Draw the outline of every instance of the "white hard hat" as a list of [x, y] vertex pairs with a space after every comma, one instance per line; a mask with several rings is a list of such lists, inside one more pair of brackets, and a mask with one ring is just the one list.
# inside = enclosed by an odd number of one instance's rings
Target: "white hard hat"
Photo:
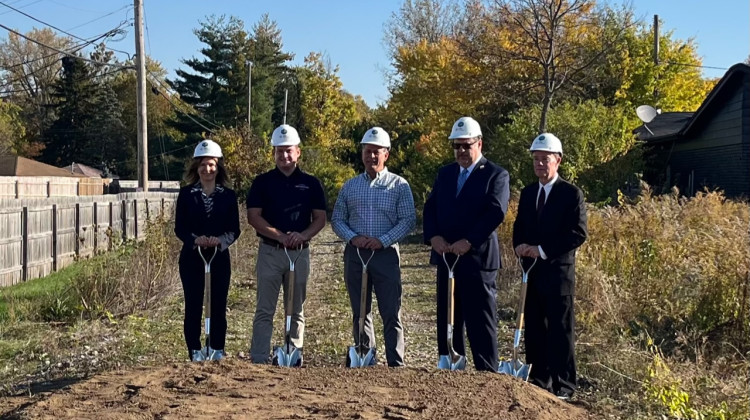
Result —
[[205, 139], [199, 143], [195, 149], [193, 157], [196, 158], [209, 157], [222, 158], [223, 156], [221, 148], [217, 143], [209, 139]]
[[529, 151], [540, 151], [563, 154], [561, 141], [553, 134], [549, 133], [542, 133], [534, 139]]
[[477, 121], [470, 117], [461, 117], [454, 123], [449, 139], [454, 139], [473, 138], [478, 137], [482, 135], [481, 129]]
[[291, 126], [286, 124], [282, 124], [273, 131], [272, 136], [271, 142], [273, 147], [280, 146], [294, 146], [300, 144], [300, 138], [298, 133], [296, 129]]
[[366, 132], [361, 140], [361, 144], [371, 144], [386, 148], [391, 148], [390, 136], [385, 130], [380, 127], [373, 127]]

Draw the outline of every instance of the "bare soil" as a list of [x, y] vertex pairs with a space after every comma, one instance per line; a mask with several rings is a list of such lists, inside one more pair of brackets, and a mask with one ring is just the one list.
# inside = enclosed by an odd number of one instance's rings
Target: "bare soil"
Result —
[[[320, 418], [373, 419], [499, 418], [504, 419], [574, 420], [590, 418], [584, 410], [571, 404], [559, 401], [551, 395], [517, 379], [502, 375], [476, 372], [449, 372], [423, 368], [389, 369], [383, 366], [365, 369], [306, 367], [295, 369], [253, 365], [244, 360], [228, 358], [220, 362], [172, 364], [168, 366], [119, 371], [101, 374], [50, 393], [39, 393], [38, 400], [5, 415], [9, 418], [33, 419], [56, 418], [97, 419], [174, 419], [191, 418], [316, 419]], [[0, 407], [13, 401], [11, 396]]]

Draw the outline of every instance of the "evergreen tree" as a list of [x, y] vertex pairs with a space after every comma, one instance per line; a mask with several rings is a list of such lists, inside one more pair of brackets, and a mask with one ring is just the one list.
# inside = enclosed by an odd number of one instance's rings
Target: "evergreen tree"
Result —
[[[298, 104], [299, 90], [294, 88], [298, 86], [295, 74], [287, 68], [285, 63], [293, 59], [293, 55], [282, 51], [283, 46], [281, 32], [276, 23], [269, 18], [268, 14], [264, 14], [258, 23], [253, 26], [250, 42], [250, 59], [253, 63], [252, 74], [252, 111], [251, 116], [254, 133], [263, 136], [270, 134], [274, 127], [283, 123], [284, 89], [288, 88], [295, 104]], [[287, 123], [293, 125], [294, 120], [289, 118], [289, 111], [287, 117]], [[283, 79], [283, 87], [278, 86]], [[295, 109], [294, 114], [300, 112]]]
[[87, 148], [88, 134], [91, 130], [97, 130], [101, 127], [92, 126], [90, 116], [96, 112], [97, 102], [96, 85], [92, 77], [92, 71], [82, 59], [71, 57], [63, 57], [62, 62], [62, 76], [54, 83], [51, 97], [55, 102], [52, 107], [57, 118], [47, 130], [43, 140], [45, 147], [42, 153], [41, 161], [57, 166], [67, 165], [71, 162], [80, 161], [83, 156], [83, 151]]
[[134, 164], [127, 165], [135, 159], [136, 153], [133, 143], [127, 141], [126, 128], [122, 120], [122, 107], [110, 84], [102, 83], [97, 91], [97, 95], [95, 99], [96, 111], [90, 116], [90, 126], [96, 128], [86, 132], [86, 143], [80, 161], [92, 166], [102, 169], [106, 166], [110, 172], [128, 178], [136, 176]]
[[193, 71], [177, 69], [178, 80], [169, 81], [171, 85], [180, 96], [182, 101], [193, 107], [199, 115], [191, 118], [181, 114], [175, 127], [186, 134], [206, 132], [206, 129], [197, 124], [194, 120], [212, 130], [220, 126], [234, 126], [246, 116], [247, 106], [247, 75], [246, 62], [249, 49], [248, 36], [244, 28], [244, 24], [238, 17], [212, 16], [193, 32], [205, 46], [200, 51], [204, 59], [193, 58], [182, 61]]

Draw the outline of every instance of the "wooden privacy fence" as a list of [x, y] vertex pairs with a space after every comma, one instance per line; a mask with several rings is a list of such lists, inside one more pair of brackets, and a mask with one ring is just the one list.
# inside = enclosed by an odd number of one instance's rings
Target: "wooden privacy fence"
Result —
[[[0, 199], [7, 198], [25, 199], [34, 198], [68, 197], [98, 195], [106, 193], [138, 192], [138, 181], [91, 177], [57, 177], [35, 176], [0, 176]], [[169, 181], [149, 180], [148, 187], [150, 192], [178, 192], [180, 187], [180, 181]]]
[[101, 251], [109, 250], [121, 240], [144, 238], [147, 221], [163, 215], [168, 219], [173, 218], [177, 193], [150, 192], [146, 193], [124, 193], [112, 195], [61, 197], [42, 199], [0, 199], [0, 287], [11, 285], [31, 279], [45, 276], [72, 263], [76, 257], [86, 257]]
[[75, 177], [17, 176], [0, 176], [0, 198], [17, 198], [19, 199], [30, 198], [63, 197], [70, 197], [90, 195], [99, 195], [103, 194], [105, 181], [110, 182], [101, 178]]

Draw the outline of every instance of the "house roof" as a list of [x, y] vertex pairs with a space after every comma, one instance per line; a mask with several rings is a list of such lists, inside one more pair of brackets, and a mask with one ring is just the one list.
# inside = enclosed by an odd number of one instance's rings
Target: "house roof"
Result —
[[69, 177], [80, 177], [81, 175], [74, 174], [67, 170], [63, 169], [27, 158], [11, 155], [2, 155], [0, 158], [0, 176], [46, 176]]
[[79, 163], [73, 162], [70, 164], [61, 168], [72, 173], [86, 176], [87, 177], [102, 177], [102, 171], [98, 169]]
[[[632, 131], [639, 139], [645, 140], [649, 143], [655, 143], [672, 140], [684, 136], [693, 130], [709, 121], [715, 109], [722, 103], [721, 99], [736, 92], [736, 83], [746, 76], [750, 74], [750, 66], [743, 63], [738, 63], [728, 69], [700, 106], [694, 113], [682, 112], [664, 113], [656, 116], [652, 122], [641, 125]], [[648, 126], [653, 134], [649, 133], [644, 126]]]
[[651, 122], [642, 125], [635, 129], [634, 132], [640, 140], [652, 141], [658, 139], [675, 135], [689, 122], [694, 113], [692, 112], [670, 112], [658, 114]]

